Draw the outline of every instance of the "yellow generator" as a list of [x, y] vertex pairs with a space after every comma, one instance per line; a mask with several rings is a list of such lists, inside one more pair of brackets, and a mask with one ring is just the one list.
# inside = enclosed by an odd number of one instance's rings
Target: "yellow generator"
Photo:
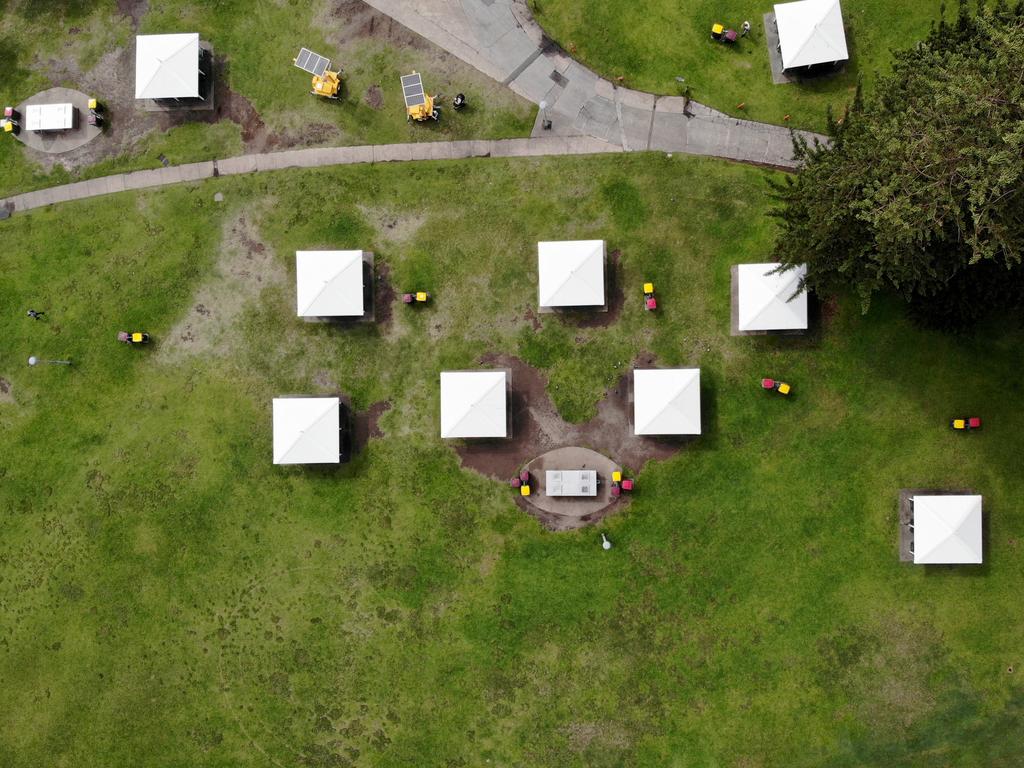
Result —
[[293, 61], [295, 66], [312, 75], [312, 83], [311, 94], [332, 99], [339, 99], [341, 85], [340, 70], [332, 70], [330, 60], [313, 52], [306, 48], [301, 48], [299, 53]]
[[431, 119], [436, 121], [440, 119], [441, 109], [435, 106], [435, 98], [427, 94], [424, 89], [421, 74], [414, 72], [409, 75], [402, 76], [401, 80], [407, 112], [407, 119], [420, 122]]

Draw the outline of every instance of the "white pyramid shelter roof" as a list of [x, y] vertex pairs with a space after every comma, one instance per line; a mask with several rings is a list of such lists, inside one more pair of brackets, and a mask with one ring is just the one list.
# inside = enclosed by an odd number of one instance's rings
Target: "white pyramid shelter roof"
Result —
[[780, 4], [774, 6], [784, 69], [848, 60], [848, 54], [841, 7], [839, 0], [800, 0], [796, 2]]
[[601, 306], [605, 304], [605, 240], [588, 240], [584, 241], [556, 241], [538, 242], [539, 306], [546, 307]]
[[917, 495], [913, 497], [914, 515], [914, 562], [920, 564], [982, 564], [982, 497], [978, 495], [947, 495], [937, 496]]
[[199, 33], [178, 34], [146, 35], [136, 37], [136, 94], [136, 99], [199, 98]]
[[440, 373], [441, 397], [441, 438], [482, 438], [507, 436], [507, 373], [503, 371], [454, 371]]
[[787, 271], [773, 274], [773, 270], [779, 267], [778, 263], [738, 265], [738, 331], [754, 331], [803, 330], [808, 328], [807, 294], [804, 290], [794, 297], [794, 293], [807, 272], [806, 265], [801, 265]]
[[328, 317], [339, 316], [356, 317], [364, 315], [363, 251], [296, 251], [297, 313], [299, 317]]
[[701, 435], [700, 368], [678, 368], [674, 369], [634, 369], [634, 435]]
[[299, 464], [339, 463], [340, 443], [340, 403], [337, 397], [296, 397], [292, 398], [274, 398], [273, 403], [273, 462], [278, 465]]

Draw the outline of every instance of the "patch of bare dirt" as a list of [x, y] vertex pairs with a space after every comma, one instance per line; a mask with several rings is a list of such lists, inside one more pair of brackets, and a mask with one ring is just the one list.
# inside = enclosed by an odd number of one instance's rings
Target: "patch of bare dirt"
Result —
[[365, 411], [355, 413], [353, 420], [353, 449], [357, 453], [365, 449], [370, 439], [385, 437], [379, 426], [379, 421], [382, 414], [390, 410], [392, 406], [390, 401], [379, 401], [374, 403]]
[[272, 250], [263, 243], [256, 227], [244, 213], [225, 221], [219, 257], [211, 278], [199, 288], [189, 311], [169, 333], [166, 340], [160, 345], [160, 355], [175, 358], [180, 356], [209, 353], [220, 347], [229, 348], [229, 331], [247, 304], [256, 299], [266, 286], [286, 283], [286, 272], [277, 260]]
[[[579, 446], [589, 448], [607, 456], [626, 468], [638, 472], [648, 460], [665, 460], [681, 450], [690, 440], [634, 436], [631, 419], [632, 411], [629, 396], [629, 374], [625, 373], [599, 404], [597, 415], [583, 424], [570, 424], [559, 415], [547, 391], [547, 382], [542, 373], [516, 357], [504, 355], [486, 355], [479, 360], [484, 365], [511, 369], [510, 405], [512, 416], [512, 437], [505, 440], [467, 441], [457, 446], [457, 452], [463, 465], [484, 475], [503, 481], [512, 477], [530, 460], [555, 448], [567, 446]], [[637, 365], [650, 365], [654, 358], [648, 354], [637, 361]], [[535, 509], [528, 506], [529, 511], [540, 519]], [[548, 526], [552, 521], [542, 520]]]
[[137, 30], [142, 17], [149, 11], [149, 4], [148, 0], [117, 0], [117, 4], [118, 10], [121, 15], [130, 19], [133, 29]]
[[397, 212], [387, 209], [360, 205], [357, 206], [362, 214], [377, 231], [382, 239], [396, 243], [404, 243], [412, 240], [426, 220], [426, 215], [403, 212]]
[[319, 391], [325, 393], [337, 393], [340, 389], [339, 385], [330, 372], [325, 370], [319, 370], [313, 374], [313, 382]]
[[390, 281], [390, 268], [386, 263], [376, 262], [374, 268], [374, 312], [375, 322], [383, 333], [389, 330], [392, 323], [396, 292]]
[[542, 323], [539, 317], [532, 309], [528, 309], [524, 315], [523, 320], [530, 323], [533, 330], [538, 331], [542, 329]]
[[0, 376], [0, 403], [6, 403], [11, 404], [15, 403], [15, 399], [12, 393], [12, 386], [10, 381]]
[[361, 0], [335, 0], [328, 5], [326, 22], [321, 27], [327, 31], [328, 40], [340, 47], [348, 43], [369, 39], [378, 40], [399, 46], [423, 50], [431, 47], [429, 41], [395, 21], [390, 17], [374, 9]]
[[368, 106], [376, 110], [382, 109], [384, 103], [383, 96], [383, 92], [380, 86], [375, 84], [370, 86], [365, 92], [363, 100]]
[[822, 325], [826, 326], [830, 324], [838, 313], [839, 309], [838, 300], [836, 296], [831, 296], [819, 300], [819, 305]]
[[617, 724], [599, 723], [572, 723], [565, 728], [565, 732], [574, 747], [579, 751], [585, 751], [593, 744], [599, 745], [605, 748], [611, 747], [621, 749], [629, 746], [630, 740], [625, 730]]

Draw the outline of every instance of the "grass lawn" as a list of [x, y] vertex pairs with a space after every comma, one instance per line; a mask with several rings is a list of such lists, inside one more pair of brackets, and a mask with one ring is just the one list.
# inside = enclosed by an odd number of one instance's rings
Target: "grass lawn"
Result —
[[[2, 221], [0, 301], [7, 317], [0, 355], [0, 764], [7, 766], [737, 766], [1011, 766], [1019, 762], [1024, 703], [1021, 431], [1020, 329], [988, 328], [967, 339], [919, 331], [883, 300], [864, 318], [853, 301], [842, 301], [807, 340], [729, 337], [729, 265], [766, 257], [772, 233], [762, 195], [767, 171], [712, 160], [632, 154], [615, 157], [370, 166], [268, 174], [63, 205]], [[461, 469], [454, 451], [437, 437], [439, 370], [471, 366], [488, 351], [516, 354], [543, 368], [562, 415], [583, 420], [636, 354], [649, 350], [664, 365], [699, 365], [705, 382], [705, 435], [673, 458], [644, 468], [633, 503], [602, 526], [616, 547], [602, 552], [597, 530], [552, 535], [516, 508], [506, 486]], [[391, 326], [342, 329], [299, 322], [294, 313], [294, 249], [321, 246], [371, 248], [396, 287], [427, 286], [436, 303], [420, 313], [397, 307]], [[617, 325], [578, 329], [547, 315], [535, 333], [523, 316], [535, 305], [535, 241], [599, 237], [621, 251], [628, 302]], [[275, 394], [337, 392], [350, 394], [358, 411], [388, 400], [376, 437], [350, 466], [326, 470], [272, 467], [270, 401]], [[983, 568], [926, 568], [897, 563], [896, 493], [900, 487], [964, 487], [984, 493], [988, 526]], [[793, 400], [765, 397], [756, 384], [761, 375], [783, 375], [797, 387]], [[152, 348], [130, 349], [114, 342], [115, 331], [137, 327], [155, 335]], [[661, 311], [655, 317], [639, 308], [642, 279], [658, 283]], [[947, 418], [982, 414], [984, 431], [953, 435]], [[73, 368], [24, 365], [28, 355], [75, 360]], [[23, 317], [27, 306], [48, 311], [41, 323]]]
[[[58, 85], [75, 88], [101, 98], [109, 110], [108, 131], [79, 152], [39, 159], [8, 134], [0, 137], [0, 196], [114, 172], [159, 167], [161, 153], [175, 165], [243, 153], [304, 146], [370, 144], [474, 138], [489, 139], [530, 135], [536, 111], [535, 106], [414, 34], [385, 21], [361, 3], [344, 0], [293, 0], [287, 3], [234, 0], [212, 3], [177, 0], [147, 4], [137, 18], [119, 13], [113, 3], [90, 0], [61, 4], [59, 12], [42, 0], [9, 0], [0, 21], [0, 51], [5, 59], [0, 98], [5, 104], [17, 104], [39, 91]], [[160, 116], [142, 111], [134, 101], [134, 35], [197, 30], [213, 47], [219, 62], [216, 77], [229, 93], [217, 95], [224, 113], [218, 123], [193, 122], [171, 126]], [[458, 91], [466, 94], [470, 106], [458, 114], [447, 108], [440, 123], [408, 124], [398, 78], [414, 69], [422, 72], [429, 92], [444, 96], [444, 107]], [[343, 69], [343, 96], [336, 102], [310, 96], [310, 78], [291, 63], [302, 46], [318, 50]]]
[[[928, 33], [930, 23], [939, 17], [941, 0], [912, 0], [896, 3], [885, 0], [845, 0], [842, 4], [850, 61], [843, 74], [807, 84], [772, 85], [762, 16], [774, 8], [770, 0], [729, 0], [723, 3], [705, 0], [529, 0], [536, 17], [552, 37], [601, 74], [611, 78], [622, 76], [630, 87], [662, 94], [679, 94], [675, 77], [684, 76], [692, 89], [692, 98], [730, 114], [782, 125], [785, 115], [791, 115], [790, 126], [820, 130], [824, 128], [826, 108], [830, 103], [838, 113], [851, 100], [859, 77], [869, 89], [877, 74], [888, 69], [891, 49], [908, 47]], [[751, 35], [729, 48], [710, 39], [710, 26], [717, 21], [739, 31], [743, 20], [751, 21]]]

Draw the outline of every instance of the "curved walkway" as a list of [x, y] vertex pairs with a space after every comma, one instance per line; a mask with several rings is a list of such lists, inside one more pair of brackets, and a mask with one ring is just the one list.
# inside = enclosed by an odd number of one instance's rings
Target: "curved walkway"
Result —
[[622, 152], [622, 147], [589, 137], [546, 136], [538, 138], [495, 140], [476, 140], [316, 148], [247, 155], [107, 176], [15, 195], [0, 201], [0, 210], [9, 213], [29, 210], [52, 204], [114, 193], [252, 172], [369, 163], [424, 160], [446, 160], [479, 157], [530, 157], [556, 155], [581, 155]]
[[[692, 101], [687, 106], [683, 97], [662, 97], [617, 86], [572, 59], [543, 33], [524, 0], [365, 0], [370, 5], [538, 105], [544, 101], [554, 134], [591, 136], [617, 145], [626, 151], [661, 150], [722, 157], [740, 161], [789, 168], [795, 167], [789, 128], [737, 119]], [[828, 141], [826, 136], [799, 131], [809, 141]], [[533, 136], [546, 132], [539, 125], [544, 113], [540, 114]]]

